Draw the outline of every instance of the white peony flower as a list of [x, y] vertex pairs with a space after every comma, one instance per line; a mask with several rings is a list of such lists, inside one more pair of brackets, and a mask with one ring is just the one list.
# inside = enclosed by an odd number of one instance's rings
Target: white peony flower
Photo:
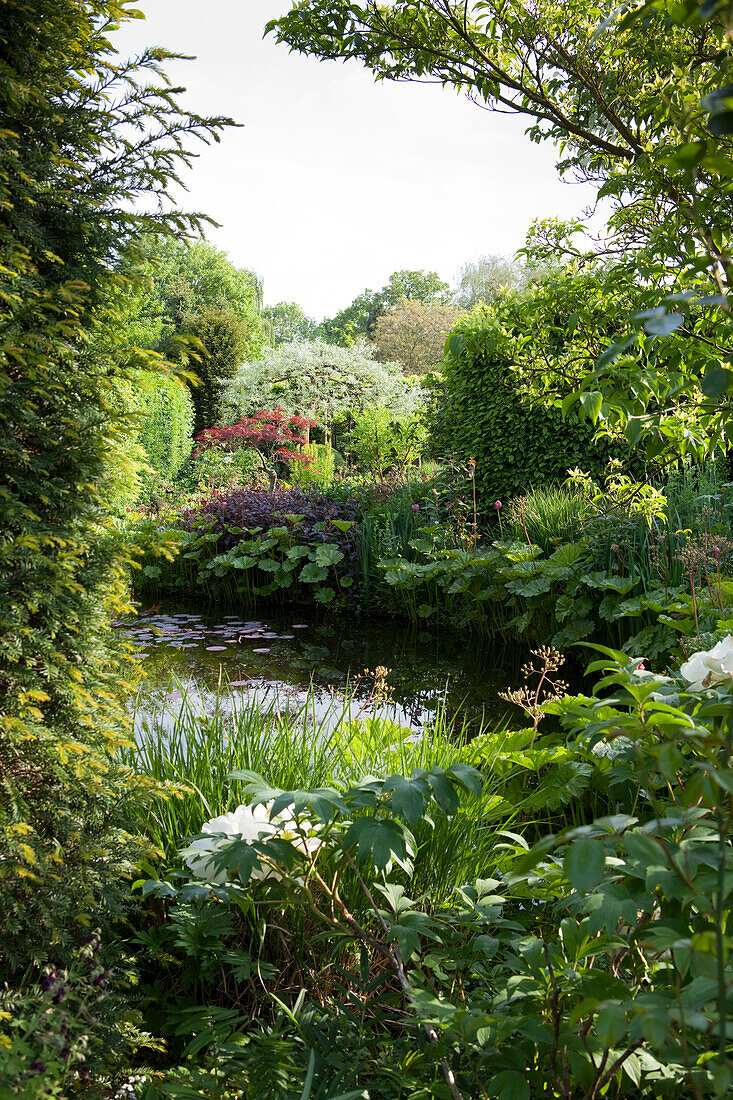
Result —
[[691, 691], [701, 691], [720, 684], [726, 684], [733, 687], [733, 636], [729, 635], [714, 646], [711, 650], [697, 652], [687, 661], [681, 665], [680, 670], [681, 674], [686, 681]]
[[[240, 805], [233, 811], [207, 821], [202, 827], [201, 833], [212, 834], [210, 839], [205, 837], [192, 842], [182, 853], [186, 864], [195, 877], [220, 885], [227, 883], [227, 870], [215, 868], [212, 856], [233, 840], [244, 840], [247, 844], [276, 834], [291, 842], [295, 848], [305, 855], [313, 855], [321, 845], [312, 822], [300, 814], [297, 819], [290, 807], [271, 819], [272, 802], [267, 804], [249, 805]], [[280, 877], [274, 869], [259, 864], [252, 870], [251, 881]]]
[[[244, 840], [247, 844], [276, 832], [275, 828], [270, 822], [268, 808], [263, 805], [251, 806], [239, 805], [235, 810], [207, 821], [202, 827], [201, 833], [212, 834], [210, 839], [202, 838], [191, 843], [184, 856], [185, 862], [195, 876], [217, 884], [224, 884], [227, 880], [227, 872], [222, 869], [216, 870], [211, 856], [233, 840]], [[252, 879], [263, 879], [267, 873], [262, 867], [253, 869]]]

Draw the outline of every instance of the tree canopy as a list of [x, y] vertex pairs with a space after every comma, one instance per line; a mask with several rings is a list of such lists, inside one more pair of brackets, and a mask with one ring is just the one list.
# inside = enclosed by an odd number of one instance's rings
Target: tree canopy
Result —
[[376, 362], [373, 347], [362, 340], [349, 348], [343, 348], [318, 340], [292, 342], [267, 351], [259, 361], [242, 365], [225, 387], [222, 399], [222, 410], [225, 422], [231, 423], [256, 410], [281, 405], [287, 413], [312, 415], [323, 424], [329, 424], [351, 412], [372, 404], [411, 412], [419, 401], [419, 389], [405, 378], [400, 364]]
[[332, 318], [324, 320], [319, 327], [317, 334], [329, 342], [345, 347], [351, 346], [360, 337], [372, 337], [377, 319], [385, 310], [396, 305], [404, 298], [420, 301], [426, 304], [435, 302], [447, 304], [451, 301], [451, 291], [449, 285], [441, 280], [437, 272], [430, 272], [403, 270], [392, 274], [386, 284], [378, 291], [366, 290], [347, 307]]
[[225, 253], [204, 239], [176, 240], [153, 237], [144, 240], [145, 255], [138, 276], [143, 286], [124, 317], [128, 336], [172, 359], [183, 363], [198, 377], [199, 385], [190, 386], [196, 413], [196, 432], [212, 425], [221, 382], [240, 362], [258, 355], [266, 339], [260, 312], [262, 287], [254, 272], [236, 267]]
[[500, 255], [486, 254], [464, 264], [459, 271], [454, 299], [456, 305], [469, 311], [481, 302], [491, 302], [503, 288], [517, 288], [522, 286], [527, 276], [526, 270], [518, 263]]
[[[603, 431], [625, 430], [631, 443], [644, 439], [649, 453], [701, 454], [729, 442], [733, 383], [729, 292], [733, 278], [733, 117], [731, 28], [727, 4], [654, 0], [618, 6], [611, 0], [589, 7], [576, 0], [547, 0], [540, 5], [516, 0], [484, 0], [471, 6], [448, 0], [397, 0], [388, 4], [342, 0], [301, 0], [267, 28], [293, 49], [325, 58], [359, 59], [379, 80], [434, 81], [461, 91], [487, 111], [510, 111], [526, 118], [530, 139], [553, 142], [559, 150], [558, 170], [568, 179], [592, 182], [612, 207], [606, 236], [594, 249], [619, 264], [621, 295], [607, 298], [608, 321], [600, 331], [616, 331], [620, 337], [594, 357], [586, 350], [574, 362], [575, 392], [567, 395], [566, 412], [576, 404]], [[551, 241], [549, 232], [545, 260], [568, 250], [566, 240]], [[626, 315], [628, 271], [638, 291]], [[576, 259], [584, 249], [573, 246]]]
[[271, 306], [262, 307], [262, 318], [268, 340], [274, 347], [298, 339], [311, 339], [315, 334], [317, 326], [313, 318], [309, 317], [297, 303], [283, 301]]
[[437, 303], [426, 304], [403, 297], [397, 306], [377, 317], [373, 341], [377, 357], [381, 360], [395, 360], [401, 363], [408, 374], [423, 373], [436, 367], [442, 362], [444, 345], [448, 335], [463, 311], [454, 306]]

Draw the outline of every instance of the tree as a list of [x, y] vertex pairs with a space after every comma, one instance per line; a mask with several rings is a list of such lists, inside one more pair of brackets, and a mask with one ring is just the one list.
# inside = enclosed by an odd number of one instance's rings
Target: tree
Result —
[[209, 449], [232, 452], [250, 448], [255, 452], [270, 480], [270, 492], [274, 491], [278, 473], [273, 465], [277, 460], [288, 466], [307, 466], [312, 460], [312, 456], [301, 449], [308, 445], [310, 428], [317, 422], [309, 418], [290, 414], [279, 405], [271, 410], [259, 410], [249, 417], [243, 417], [234, 425], [222, 427], [214, 426], [196, 435], [195, 458]]
[[471, 311], [477, 304], [491, 302], [503, 288], [517, 288], [522, 286], [527, 274], [519, 264], [500, 255], [486, 254], [475, 260], [466, 262], [462, 267], [458, 275], [454, 299], [455, 304], [463, 309]]
[[[598, 23], [618, 10], [613, 0], [589, 8], [579, 0], [543, 0], [542, 5], [493, 1], [472, 7], [449, 0], [398, 0], [390, 4], [344, 0], [301, 0], [285, 15], [268, 23], [268, 30], [293, 49], [325, 58], [357, 58], [380, 80], [433, 80], [465, 92], [474, 102], [490, 110], [515, 112], [528, 119], [528, 134], [533, 141], [550, 140], [563, 150], [559, 170], [569, 177], [597, 183], [616, 208], [613, 225], [618, 245], [664, 244], [664, 255], [683, 257], [702, 245], [711, 258], [726, 251], [709, 227], [730, 224], [729, 188], [710, 159], [697, 161], [698, 177], [691, 178], [669, 162], [669, 153], [687, 138], [683, 126], [693, 113], [699, 138], [711, 135], [710, 122], [699, 108], [700, 98], [715, 91], [731, 58], [724, 48], [725, 18], [722, 4], [708, 22], [694, 21], [694, 4], [680, 24], [673, 21], [668, 0], [646, 4], [636, 24], [615, 22], [612, 33]], [[699, 179], [707, 181], [703, 195]]]
[[203, 346], [197, 357], [195, 368], [200, 384], [190, 389], [195, 411], [195, 432], [199, 432], [212, 425], [217, 416], [222, 387], [233, 374], [236, 368], [252, 351], [252, 331], [247, 319], [233, 309], [214, 306], [186, 316], [182, 321], [181, 336], [195, 338]]
[[[119, 380], [150, 359], [125, 343], [118, 309], [141, 234], [198, 232], [204, 219], [180, 211], [173, 200], [195, 139], [212, 140], [227, 120], [195, 116], [182, 109], [163, 69], [174, 55], [155, 47], [129, 62], [119, 58], [107, 36], [131, 12], [114, 0], [4, 0], [0, 25], [0, 468], [0, 700], [0, 866], [4, 980], [15, 987], [15, 999], [38, 979], [41, 964], [71, 965], [92, 928], [103, 927], [133, 865], [130, 809], [146, 789], [118, 764], [115, 749], [128, 720], [120, 694], [133, 665], [109, 640], [109, 619], [127, 606], [126, 564], [129, 554], [109, 518], [107, 504], [125, 460], [126, 419], [118, 411]], [[97, 1043], [87, 1021], [71, 1015], [70, 1028], [87, 1031], [86, 1060], [93, 1063]], [[38, 1028], [18, 1057], [44, 1039]], [[16, 1031], [2, 1037], [3, 1050], [19, 1038]], [[43, 1088], [39, 1069], [31, 1088]], [[81, 1063], [64, 1070], [78, 1076]], [[112, 958], [105, 942], [104, 966]]]
[[317, 331], [326, 341], [346, 347], [350, 346], [360, 337], [372, 337], [377, 319], [385, 310], [398, 304], [402, 298], [420, 301], [426, 304], [434, 302], [448, 304], [451, 299], [450, 287], [442, 281], [436, 272], [428, 272], [403, 270], [393, 273], [380, 291], [367, 290], [333, 318], [324, 320]]
[[552, 141], [562, 150], [558, 168], [566, 177], [592, 182], [613, 207], [604, 252], [634, 266], [640, 295], [626, 335], [593, 360], [575, 363], [577, 391], [567, 396], [566, 412], [577, 402], [600, 430], [625, 431], [630, 442], [644, 440], [651, 456], [671, 448], [675, 454], [699, 454], [729, 443], [733, 388], [729, 291], [733, 282], [733, 99], [730, 91], [733, 59], [729, 4], [657, 0], [621, 7], [609, 0], [589, 8], [576, 0], [544, 0], [541, 5], [490, 0], [472, 8], [447, 0], [398, 0], [388, 5], [332, 0], [304, 0], [267, 27], [292, 48], [326, 58], [358, 58], [381, 80], [435, 80], [460, 90], [488, 110], [511, 110], [527, 118], [530, 139]]
[[192, 385], [191, 394], [196, 411], [196, 431], [213, 424], [221, 381], [241, 362], [259, 354], [266, 339], [260, 314], [262, 288], [257, 276], [250, 271], [235, 267], [226, 254], [205, 240], [177, 241], [157, 237], [144, 240], [146, 254], [143, 270], [148, 277], [133, 312], [126, 320], [129, 335], [185, 366], [199, 378], [200, 386]]
[[434, 303], [427, 305], [415, 300], [403, 298], [397, 306], [377, 318], [373, 340], [377, 357], [381, 360], [395, 360], [401, 363], [408, 374], [423, 373], [434, 368], [442, 361], [445, 341], [459, 316], [465, 312], [456, 307]]
[[267, 351], [259, 361], [241, 365], [223, 391], [222, 402], [223, 421], [232, 422], [259, 409], [279, 404], [290, 414], [306, 414], [326, 425], [370, 404], [411, 411], [419, 401], [419, 389], [405, 378], [399, 364], [375, 361], [372, 347], [361, 341], [349, 349], [331, 345], [322, 340], [292, 342]]
[[178, 334], [188, 324], [188, 319], [213, 308], [227, 309], [239, 315], [250, 327], [253, 346], [261, 347], [263, 336], [260, 320], [262, 288], [259, 278], [252, 271], [236, 267], [225, 253], [203, 238], [190, 242], [170, 241], [158, 242], [152, 254], [159, 271], [155, 279], [162, 329], [160, 338], [162, 342]]
[[269, 343], [274, 347], [296, 340], [309, 340], [315, 335], [316, 323], [312, 318], [305, 314], [301, 307], [295, 302], [280, 302], [272, 306], [263, 307], [262, 318]]

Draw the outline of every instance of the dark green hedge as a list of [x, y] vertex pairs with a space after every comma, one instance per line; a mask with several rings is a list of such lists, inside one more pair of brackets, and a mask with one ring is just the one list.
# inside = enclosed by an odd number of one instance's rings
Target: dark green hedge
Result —
[[194, 407], [189, 391], [174, 377], [161, 373], [143, 372], [140, 379], [141, 385], [138, 397], [141, 412], [145, 417], [140, 426], [138, 440], [145, 451], [148, 463], [164, 480], [171, 480], [177, 475], [193, 450]]
[[[120, 940], [108, 931], [129, 899], [129, 880], [142, 851], [133, 833], [136, 813], [146, 806], [152, 782], [129, 774], [115, 753], [128, 737], [127, 701], [134, 664], [111, 638], [109, 619], [125, 607], [128, 553], [108, 513], [110, 503], [127, 479], [129, 420], [120, 409], [120, 387], [141, 359], [140, 349], [128, 346], [120, 319], [127, 295], [137, 289], [137, 237], [153, 232], [196, 229], [201, 221], [179, 212], [146, 214], [131, 210], [130, 193], [160, 200], [187, 159], [180, 133], [207, 137], [224, 123], [182, 114], [161, 71], [167, 52], [155, 49], [124, 66], [106, 36], [126, 14], [117, 0], [4, 0], [0, 17], [0, 419], [0, 1039], [0, 1096], [109, 1096], [100, 981], [91, 986], [92, 960], [105, 971], [127, 964]], [[126, 1044], [134, 1026], [121, 1016], [116, 1046]]]
[[573, 415], [564, 418], [560, 410], [551, 404], [532, 400], [522, 392], [518, 376], [510, 357], [511, 339], [496, 321], [486, 316], [473, 315], [462, 320], [448, 341], [444, 373], [444, 390], [440, 420], [440, 440], [445, 451], [461, 460], [475, 459], [477, 493], [480, 510], [484, 516], [490, 514], [497, 499], [505, 503], [533, 486], [564, 479], [571, 468], [579, 467], [595, 478], [601, 477], [610, 457], [628, 458], [628, 448], [613, 441], [594, 441], [592, 426]]

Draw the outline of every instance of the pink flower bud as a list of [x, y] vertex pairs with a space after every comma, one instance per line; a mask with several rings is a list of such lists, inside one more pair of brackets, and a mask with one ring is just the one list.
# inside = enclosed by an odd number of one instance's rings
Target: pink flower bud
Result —
[[498, 512], [502, 507], [503, 506], [501, 500], [496, 500], [494, 504], [494, 509]]
[[419, 504], [415, 503], [412, 506], [412, 511], [414, 512], [418, 512], [419, 510]]
[[719, 561], [722, 555], [721, 550], [718, 546], [715, 546], [712, 551], [712, 556], [714, 560]]

